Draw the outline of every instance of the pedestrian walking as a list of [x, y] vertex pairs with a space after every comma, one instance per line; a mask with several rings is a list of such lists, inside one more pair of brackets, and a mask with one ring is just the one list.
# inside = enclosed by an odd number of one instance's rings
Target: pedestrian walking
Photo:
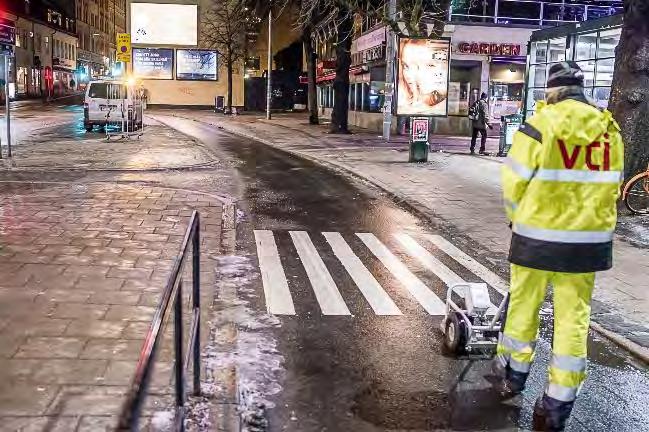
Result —
[[493, 364], [494, 371], [502, 378], [500, 390], [505, 394], [517, 394], [523, 390], [534, 356], [535, 341], [538, 333], [540, 307], [545, 298], [548, 284], [553, 285], [554, 331], [548, 381], [543, 396], [537, 400], [534, 410], [535, 430], [563, 431], [586, 375], [587, 341], [595, 273], [612, 268], [612, 240], [617, 217], [616, 205], [623, 168], [623, 144], [618, 125], [609, 111], [597, 109], [583, 93], [584, 74], [576, 63], [570, 61], [553, 65], [549, 71], [545, 102], [539, 102], [536, 113], [517, 132], [502, 171], [503, 190], [506, 210], [513, 231], [510, 249], [511, 275], [510, 294], [504, 330], [500, 335], [496, 358]]
[[492, 128], [488, 121], [488, 117], [487, 94], [483, 92], [480, 97], [481, 98], [471, 106], [468, 117], [472, 122], [472, 134], [470, 150], [471, 154], [475, 153], [476, 142], [478, 133], [481, 133], [481, 141], [479, 154], [485, 154], [485, 149], [487, 137], [486, 129], [487, 127]]

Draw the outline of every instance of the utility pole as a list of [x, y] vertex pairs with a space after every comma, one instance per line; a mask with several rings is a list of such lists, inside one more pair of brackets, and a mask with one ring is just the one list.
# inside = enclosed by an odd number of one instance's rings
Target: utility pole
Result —
[[4, 56], [5, 82], [5, 91], [6, 127], [6, 134], [8, 153], [8, 157], [11, 158], [12, 157], [11, 138], [10, 113], [10, 108], [9, 85], [9, 73], [10, 61], [9, 52]]
[[[396, 41], [394, 32], [390, 26], [388, 26], [386, 38], [386, 67], [385, 88], [384, 92], [385, 96], [385, 102], [383, 110], [383, 137], [385, 141], [389, 142], [391, 133], [393, 96], [394, 92], [394, 75], [395, 53], [395, 47]], [[396, 21], [396, 0], [390, 0], [388, 7], [388, 20], [393, 23]]]
[[267, 103], [266, 116], [267, 120], [271, 120], [272, 87], [272, 82], [271, 78], [272, 66], [273, 62], [272, 61], [272, 4], [269, 9], [268, 20], [268, 45], [267, 78]]

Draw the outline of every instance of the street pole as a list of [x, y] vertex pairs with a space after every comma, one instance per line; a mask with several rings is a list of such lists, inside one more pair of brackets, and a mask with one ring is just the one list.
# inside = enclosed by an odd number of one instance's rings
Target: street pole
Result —
[[[390, 25], [388, 27], [388, 31], [386, 43], [386, 67], [385, 88], [384, 92], [385, 96], [385, 102], [383, 112], [383, 137], [386, 142], [390, 142], [390, 138], [392, 119], [392, 105], [394, 90], [394, 75], [395, 53], [395, 35]], [[390, 22], [394, 22], [396, 19], [396, 0], [390, 0], [388, 7], [388, 18]]]
[[9, 56], [8, 54], [4, 56], [5, 82], [5, 96], [6, 118], [6, 134], [8, 153], [8, 157], [11, 158], [12, 156], [11, 141], [10, 116], [10, 108], [9, 85]]
[[272, 86], [271, 76], [272, 68], [272, 9], [272, 5], [269, 9], [268, 20], [268, 46], [267, 87], [267, 110], [266, 116], [267, 120], [271, 120]]

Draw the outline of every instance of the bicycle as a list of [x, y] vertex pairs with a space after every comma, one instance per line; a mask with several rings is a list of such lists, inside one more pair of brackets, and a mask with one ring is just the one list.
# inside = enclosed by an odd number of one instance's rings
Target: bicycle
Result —
[[636, 175], [629, 180], [624, 187], [622, 195], [625, 206], [634, 214], [649, 214], [649, 164], [647, 170]]

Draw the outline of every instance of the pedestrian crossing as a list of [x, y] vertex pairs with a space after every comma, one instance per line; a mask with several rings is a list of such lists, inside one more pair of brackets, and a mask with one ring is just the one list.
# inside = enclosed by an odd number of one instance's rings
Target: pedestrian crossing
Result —
[[[482, 280], [503, 296], [509, 287], [502, 278], [468, 255], [442, 236], [425, 233], [414, 235], [407, 233], [395, 233], [384, 241], [372, 233], [343, 234], [339, 232], [312, 233], [304, 231], [288, 231], [291, 247], [283, 247], [281, 255], [276, 240], [287, 235], [285, 231], [255, 230], [254, 235], [267, 311], [274, 315], [296, 315], [294, 300], [283, 262], [290, 258], [299, 260], [320, 310], [311, 313], [319, 312], [326, 316], [351, 316], [352, 312], [326, 263], [335, 257], [374, 313], [379, 316], [398, 316], [403, 314], [396, 302], [372, 271], [377, 269], [366, 264], [370, 255], [398, 282], [400, 293], [417, 303], [428, 315], [443, 316], [445, 309], [445, 290], [437, 292], [409, 268], [410, 260], [399, 257], [408, 257], [421, 268], [441, 281], [447, 288], [454, 284], [466, 282], [464, 278], [444, 263], [451, 259], [458, 265], [451, 266], [463, 274], [467, 272]], [[491, 311], [495, 311], [497, 306], [491, 305]], [[319, 250], [315, 244], [321, 244]], [[393, 293], [396, 287], [390, 287]], [[354, 243], [352, 237], [358, 238]]]

